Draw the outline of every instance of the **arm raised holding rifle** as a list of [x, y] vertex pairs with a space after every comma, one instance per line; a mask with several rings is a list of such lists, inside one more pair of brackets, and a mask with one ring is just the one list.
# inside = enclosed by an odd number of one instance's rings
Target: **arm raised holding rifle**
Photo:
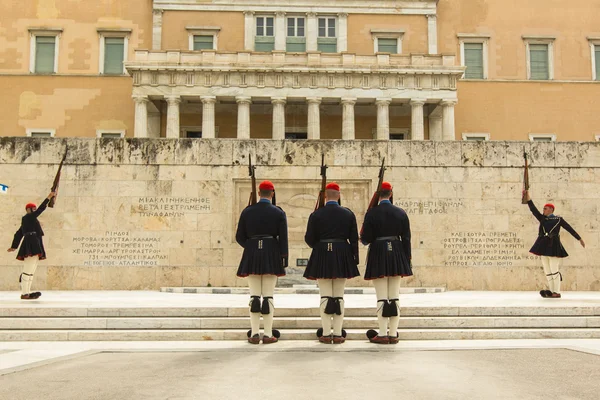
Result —
[[411, 235], [409, 219], [405, 211], [399, 207], [393, 205], [393, 189], [390, 183], [384, 181], [385, 165], [383, 160], [379, 173], [378, 185], [369, 205], [361, 231], [361, 242], [369, 245], [364, 280], [373, 280], [377, 298], [377, 314], [379, 331], [371, 330], [367, 331], [367, 336], [372, 343], [381, 344], [398, 344], [399, 306], [399, 292], [401, 278], [413, 275], [411, 265]]

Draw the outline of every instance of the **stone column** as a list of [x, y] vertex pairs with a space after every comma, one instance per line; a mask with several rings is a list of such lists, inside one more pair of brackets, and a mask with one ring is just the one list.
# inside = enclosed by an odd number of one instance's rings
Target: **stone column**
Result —
[[179, 107], [181, 100], [180, 96], [174, 95], [169, 96], [164, 96], [167, 103], [167, 113], [166, 136], [168, 138], [180, 138], [180, 107]]
[[203, 104], [202, 109], [202, 138], [216, 138], [215, 125], [215, 110], [216, 96], [201, 96], [200, 98]]
[[318, 47], [317, 42], [318, 44], [318, 26], [316, 13], [312, 12], [306, 13], [307, 17], [306, 28], [305, 32], [306, 38], [306, 48], [307, 52], [312, 52], [317, 51]]
[[237, 128], [237, 139], [250, 139], [250, 111], [251, 97], [236, 96], [236, 101], [238, 105]]
[[274, 27], [275, 31], [275, 39], [274, 50], [286, 51], [286, 30], [285, 17], [286, 13], [281, 11], [277, 11], [275, 15]]
[[425, 103], [425, 99], [411, 99], [410, 103], [412, 111], [411, 114], [411, 140], [424, 140], [424, 120], [423, 107]]
[[338, 16], [338, 29], [337, 36], [338, 34], [337, 52], [346, 52], [348, 47], [348, 30], [347, 26], [348, 13], [339, 13]]
[[244, 11], [245, 28], [244, 31], [244, 49], [247, 51], [254, 51], [255, 26], [255, 20], [253, 11]]
[[440, 104], [441, 104], [442, 108], [442, 116], [443, 120], [442, 124], [443, 140], [456, 140], [455, 131], [455, 121], [454, 108], [457, 103], [457, 100], [442, 100]]
[[433, 14], [427, 15], [428, 25], [428, 54], [438, 54], [437, 43], [437, 16]]
[[286, 97], [273, 97], [271, 100], [273, 107], [273, 119], [272, 138], [276, 140], [281, 140], [285, 139], [285, 111]]
[[148, 96], [142, 95], [134, 95], [133, 97], [135, 104], [135, 116], [134, 133], [134, 137], [144, 138], [148, 136], [148, 111], [147, 107], [149, 101]]
[[307, 139], [312, 140], [316, 140], [320, 139], [320, 109], [321, 97], [307, 97], [308, 108], [308, 112], [307, 135]]
[[441, 107], [437, 106], [432, 112], [431, 111], [428, 117], [429, 125], [429, 136], [430, 140], [435, 141], [441, 141], [443, 137], [442, 116], [442, 112]]
[[161, 50], [162, 42], [162, 19], [164, 10], [160, 9], [154, 9], [153, 12], [153, 31], [152, 50]]
[[377, 115], [377, 127], [376, 140], [390, 140], [389, 115], [389, 106], [392, 99], [384, 98], [382, 99], [376, 99]]
[[342, 134], [342, 140], [355, 140], [355, 130], [354, 107], [356, 102], [356, 98], [342, 98], [341, 101], [343, 109]]

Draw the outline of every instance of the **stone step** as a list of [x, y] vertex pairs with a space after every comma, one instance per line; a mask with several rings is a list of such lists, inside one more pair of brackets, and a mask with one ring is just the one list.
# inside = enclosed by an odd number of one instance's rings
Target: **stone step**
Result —
[[[127, 330], [131, 329], [142, 330], [175, 329], [243, 329], [249, 326], [249, 317], [6, 317], [0, 319], [0, 330]], [[521, 316], [496, 317], [476, 316], [456, 317], [402, 316], [400, 320], [400, 327], [410, 329], [435, 329], [460, 328], [464, 329], [483, 328], [509, 329], [514, 328], [600, 328], [600, 316], [545, 316], [541, 317]], [[320, 317], [281, 317], [277, 315], [275, 321], [275, 327], [279, 329], [317, 329], [321, 323]], [[346, 317], [343, 325], [349, 329], [368, 329], [377, 327], [377, 320], [372, 316], [367, 317]]]
[[[207, 294], [249, 294], [249, 287], [161, 287], [159, 291], [167, 293]], [[318, 294], [319, 292], [317, 285], [295, 285], [292, 287], [276, 287], [274, 293], [277, 294]], [[401, 287], [400, 294], [435, 293], [441, 293], [446, 292], [446, 287]], [[345, 287], [345, 294], [375, 294], [375, 289], [372, 287]]]
[[[0, 330], [0, 341], [192, 341], [215, 340], [245, 340], [247, 329], [216, 330], [212, 329], [187, 329], [167, 330], [44, 330], [40, 331]], [[547, 329], [399, 329], [399, 336], [401, 340], [477, 340], [500, 339], [595, 339], [600, 338], [600, 329], [594, 328], [576, 328], [564, 329], [560, 328], [552, 329]], [[315, 329], [281, 329], [282, 340], [316, 340]], [[348, 329], [348, 340], [366, 340], [366, 329]]]
[[[43, 306], [37, 307], [31, 303], [26, 307], [0, 308], [0, 318], [7, 317], [248, 317], [248, 306], [238, 307], [107, 307], [61, 307]], [[401, 307], [400, 312], [403, 317], [412, 316], [428, 317], [507, 316], [600, 316], [600, 306], [580, 307], [555, 306], [515, 307], [456, 307], [452, 306], [444, 307]], [[319, 309], [315, 307], [296, 308], [282, 307], [276, 307], [276, 317], [319, 317]], [[345, 314], [349, 317], [373, 317], [376, 312], [375, 307], [345, 307]]]

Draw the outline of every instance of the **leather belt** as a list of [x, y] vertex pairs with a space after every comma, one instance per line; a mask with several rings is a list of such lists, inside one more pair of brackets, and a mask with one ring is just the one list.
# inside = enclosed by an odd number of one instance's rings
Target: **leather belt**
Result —
[[322, 239], [318, 242], [323, 243], [347, 243], [349, 242], [345, 239]]
[[30, 236], [37, 235], [37, 232], [28, 232], [23, 234], [26, 236]]
[[248, 239], [274, 239], [274, 236], [270, 235], [254, 235], [256, 236], [252, 236]]
[[398, 236], [385, 236], [383, 237], [377, 237], [376, 240], [379, 241], [402, 241], [402, 239]]

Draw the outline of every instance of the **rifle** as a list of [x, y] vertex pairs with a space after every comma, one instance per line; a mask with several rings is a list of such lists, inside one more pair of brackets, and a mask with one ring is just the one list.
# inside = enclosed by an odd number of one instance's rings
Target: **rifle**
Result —
[[320, 174], [322, 178], [321, 187], [318, 197], [317, 202], [315, 207], [315, 211], [324, 206], [325, 204], [325, 191], [327, 178], [326, 177], [327, 165], [325, 165], [324, 158], [324, 154], [322, 154], [322, 160], [320, 170]]
[[[382, 184], [383, 182], [385, 169], [386, 169], [384, 165], [385, 161], [385, 156], [382, 161], [382, 164], [380, 168], [378, 178], [379, 178], [378, 183], [376, 190], [373, 195], [368, 207], [368, 210], [378, 205], [379, 203], [380, 196]], [[391, 202], [393, 202], [393, 199], [390, 199]]]
[[[528, 156], [526, 152], [524, 150], [524, 160], [525, 164], [524, 169], [524, 191], [528, 191], [530, 186], [529, 179], [529, 171]], [[522, 204], [527, 204], [526, 196], [527, 195], [523, 194], [522, 199]]]
[[249, 197], [248, 206], [253, 205], [257, 203], [257, 191], [255, 173], [256, 166], [252, 165], [251, 155], [249, 153], [249, 175], [251, 178], [251, 183], [252, 187], [251, 192]]
[[[68, 152], [68, 148], [66, 148], [62, 159], [59, 165], [59, 167], [54, 179], [53, 185], [52, 186], [51, 191], [54, 192], [58, 189], [61, 175], [61, 171]], [[55, 204], [56, 200], [56, 196], [51, 199], [50, 200], [48, 206], [51, 208], [53, 208]]]

